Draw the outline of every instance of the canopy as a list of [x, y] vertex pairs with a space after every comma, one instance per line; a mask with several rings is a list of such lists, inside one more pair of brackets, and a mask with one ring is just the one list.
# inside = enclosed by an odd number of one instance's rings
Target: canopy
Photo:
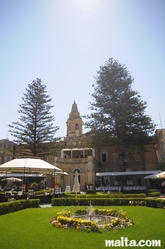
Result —
[[37, 173], [29, 174], [24, 173], [26, 174], [22, 173], [10, 173], [6, 172], [8, 173], [0, 173], [0, 178], [3, 177], [14, 177], [18, 178], [22, 177], [20, 178], [25, 177], [42, 177], [45, 175]]
[[54, 172], [61, 171], [61, 169], [40, 159], [26, 158], [20, 158], [18, 159], [14, 159], [1, 165], [0, 166], [0, 172], [20, 172], [28, 173], [37, 172]]
[[163, 172], [151, 175], [145, 177], [145, 179], [165, 179], [165, 171], [163, 171]]
[[118, 176], [133, 175], [142, 175], [153, 174], [157, 174], [162, 171], [158, 170], [160, 171], [154, 170], [150, 171], [133, 171], [117, 172], [100, 172], [96, 173], [96, 176], [104, 177], [105, 176]]
[[11, 177], [10, 178], [6, 178], [2, 179], [2, 181], [15, 182], [22, 182], [22, 179]]
[[156, 179], [160, 179], [165, 178], [165, 171], [162, 172], [158, 174], [157, 173]]
[[155, 179], [155, 178], [158, 173], [154, 174], [151, 174], [144, 177], [144, 179]]

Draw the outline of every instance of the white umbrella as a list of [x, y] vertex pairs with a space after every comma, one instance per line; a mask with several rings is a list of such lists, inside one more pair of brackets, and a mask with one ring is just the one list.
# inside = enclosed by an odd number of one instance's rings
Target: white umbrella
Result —
[[143, 178], [145, 179], [155, 179], [157, 175], [158, 174], [151, 174], [153, 175], [148, 175]]
[[20, 158], [18, 159], [14, 159], [1, 165], [0, 166], [0, 172], [4, 171], [9, 172], [15, 172], [13, 171], [20, 172], [28, 173], [37, 172], [54, 172], [61, 171], [61, 169], [40, 159], [26, 158]]
[[15, 182], [22, 182], [22, 179], [12, 177], [10, 178], [6, 178], [2, 179], [2, 181]]
[[75, 173], [74, 182], [74, 183], [73, 187], [72, 192], [75, 192], [76, 193], [80, 191], [80, 185], [78, 177], [79, 175], [77, 170]]
[[155, 179], [165, 179], [165, 171], [164, 171], [160, 173], [155, 176]]
[[[6, 174], [10, 173], [14, 173], [14, 172], [18, 173], [20, 172], [24, 173], [24, 185], [25, 183], [25, 175], [29, 173], [37, 173], [54, 174], [61, 171], [61, 169], [40, 159], [28, 158], [17, 158], [19, 159], [14, 159], [1, 165], [0, 166], [0, 172], [4, 172], [4, 170]], [[22, 182], [23, 184], [23, 181]]]

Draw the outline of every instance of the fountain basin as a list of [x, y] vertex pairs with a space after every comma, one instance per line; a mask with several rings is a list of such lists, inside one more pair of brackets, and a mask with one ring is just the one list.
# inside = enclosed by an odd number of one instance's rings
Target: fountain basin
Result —
[[70, 212], [66, 210], [57, 214], [54, 219], [51, 220], [51, 224], [56, 227], [69, 228], [71, 228], [77, 230], [77, 229], [91, 231], [99, 232], [103, 229], [111, 230], [114, 229], [118, 229], [130, 226], [131, 226], [135, 223], [130, 219], [129, 219], [126, 213], [121, 210], [115, 210], [111, 209], [109, 210], [101, 209], [97, 210], [93, 209], [93, 212], [89, 213], [89, 209], [85, 210], [80, 209], [76, 211], [75, 215], [70, 215]]

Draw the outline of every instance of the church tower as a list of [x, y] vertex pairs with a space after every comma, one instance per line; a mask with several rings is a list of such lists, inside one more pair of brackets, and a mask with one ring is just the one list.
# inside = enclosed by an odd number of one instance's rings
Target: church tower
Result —
[[80, 113], [78, 111], [77, 105], [75, 101], [74, 102], [72, 105], [72, 108], [70, 113], [69, 116], [69, 117], [66, 123], [67, 125], [67, 137], [76, 137], [82, 135], [82, 118], [80, 117]]

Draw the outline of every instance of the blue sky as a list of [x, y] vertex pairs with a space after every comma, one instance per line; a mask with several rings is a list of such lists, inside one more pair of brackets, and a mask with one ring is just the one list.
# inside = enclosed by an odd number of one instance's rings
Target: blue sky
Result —
[[0, 0], [0, 87], [1, 99], [0, 110], [1, 116], [0, 135], [0, 139], [6, 138], [13, 139], [8, 130], [8, 124], [19, 120], [18, 107], [22, 103], [21, 99], [28, 84], [39, 77], [47, 87], [48, 93], [52, 99], [53, 108], [51, 113], [56, 117], [55, 125], [59, 126], [60, 130], [56, 136], [66, 136], [66, 120], [68, 119], [72, 104], [75, 99], [81, 116], [90, 113], [89, 104], [92, 100], [90, 95], [93, 91], [92, 85], [97, 72], [102, 65], [111, 57], [126, 65], [128, 70], [135, 79], [131, 89], [136, 90], [140, 93], [142, 100], [147, 102], [147, 106], [146, 112], [153, 120], [157, 124], [157, 128], [165, 128], [165, 0]]

